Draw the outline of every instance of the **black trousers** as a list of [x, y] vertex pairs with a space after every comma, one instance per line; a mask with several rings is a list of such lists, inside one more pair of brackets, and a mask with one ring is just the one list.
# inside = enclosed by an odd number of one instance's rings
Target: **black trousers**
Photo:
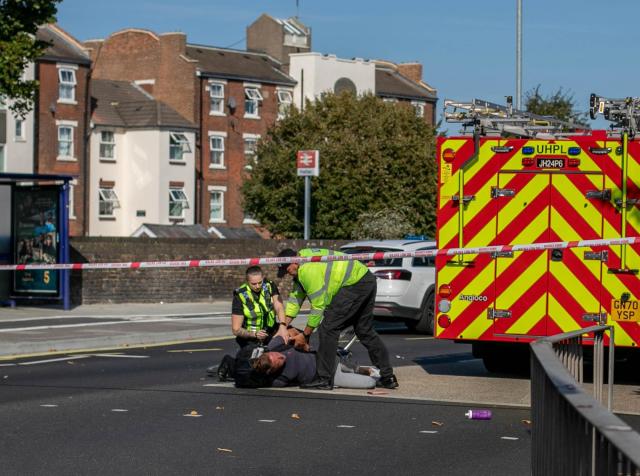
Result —
[[331, 379], [335, 373], [338, 342], [341, 331], [352, 325], [359, 340], [367, 349], [372, 363], [380, 369], [381, 377], [389, 377], [394, 373], [390, 363], [388, 351], [384, 343], [373, 327], [373, 313], [377, 286], [375, 278], [369, 271], [360, 281], [353, 285], [341, 288], [334, 297], [331, 303], [325, 310], [323, 319], [318, 329], [319, 341], [319, 348], [316, 355], [317, 371], [318, 378]]

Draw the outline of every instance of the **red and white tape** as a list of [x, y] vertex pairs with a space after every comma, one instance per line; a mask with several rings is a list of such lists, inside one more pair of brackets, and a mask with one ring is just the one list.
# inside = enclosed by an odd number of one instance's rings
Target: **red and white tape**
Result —
[[516, 245], [504, 245], [470, 248], [458, 248], [389, 252], [362, 253], [346, 255], [336, 255], [301, 257], [271, 257], [228, 259], [131, 262], [99, 263], [68, 263], [46, 264], [18, 264], [0, 265], [0, 271], [43, 270], [88, 270], [111, 269], [147, 269], [170, 268], [193, 268], [235, 266], [276, 265], [287, 263], [297, 263], [360, 260], [378, 260], [391, 258], [449, 256], [472, 254], [484, 254], [491, 253], [576, 248], [592, 248], [635, 244], [640, 243], [640, 237], [629, 237], [625, 238], [603, 239], [562, 242], [551, 242]]

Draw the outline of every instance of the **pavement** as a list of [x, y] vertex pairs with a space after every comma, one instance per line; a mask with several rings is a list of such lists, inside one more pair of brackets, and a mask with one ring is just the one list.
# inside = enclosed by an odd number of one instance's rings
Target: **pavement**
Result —
[[[230, 301], [214, 301], [203, 303], [120, 304], [83, 305], [66, 312], [58, 308], [29, 307], [0, 308], [0, 362], [58, 354], [83, 353], [141, 347], [163, 346], [187, 342], [200, 342], [232, 339], [229, 327]], [[437, 353], [427, 356], [420, 352], [408, 357], [396, 355], [393, 364], [401, 386], [398, 390], [389, 393], [389, 397], [407, 399], [454, 402], [526, 408], [530, 406], [530, 383], [528, 378], [494, 376], [485, 371], [481, 361], [472, 357], [468, 346], [459, 346], [452, 352], [450, 342], [435, 340], [431, 337], [415, 335], [406, 339], [430, 341], [429, 346]], [[614, 409], [618, 412], [640, 415], [640, 392], [636, 382], [614, 386]], [[338, 393], [353, 395], [361, 393], [353, 390], [339, 389]], [[297, 321], [298, 326], [303, 326], [306, 318], [303, 314]], [[452, 372], [449, 367], [452, 362], [461, 364]]]

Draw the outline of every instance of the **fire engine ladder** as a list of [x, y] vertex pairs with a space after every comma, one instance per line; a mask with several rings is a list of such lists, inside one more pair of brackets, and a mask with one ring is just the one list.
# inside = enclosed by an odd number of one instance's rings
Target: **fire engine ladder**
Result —
[[[444, 118], [449, 123], [462, 123], [464, 135], [470, 128], [474, 137], [474, 153], [468, 161], [461, 165], [459, 172], [459, 211], [458, 215], [459, 235], [459, 247], [464, 247], [463, 233], [465, 200], [463, 192], [464, 184], [464, 171], [477, 157], [479, 150], [479, 136], [512, 136], [528, 138], [553, 139], [569, 134], [575, 135], [589, 128], [585, 125], [561, 120], [551, 116], [543, 116], [520, 110], [514, 109], [511, 95], [507, 97], [507, 106], [500, 105], [482, 99], [474, 99], [469, 102], [463, 102], [447, 99], [444, 103]], [[463, 255], [458, 255], [460, 265], [464, 265]]]
[[[633, 139], [638, 132], [640, 121], [640, 98], [631, 97], [614, 99], [601, 97], [592, 93], [590, 97], [590, 118], [595, 120], [598, 114], [602, 114], [605, 120], [612, 122], [611, 127], [611, 132], [620, 134], [622, 145], [622, 197], [615, 203], [621, 208], [621, 237], [627, 237], [627, 208], [640, 203], [639, 198], [629, 199], [627, 195], [628, 165], [628, 147], [629, 139]], [[627, 269], [627, 245], [621, 245], [621, 269], [609, 271], [620, 273], [628, 273], [637, 274], [638, 270]]]

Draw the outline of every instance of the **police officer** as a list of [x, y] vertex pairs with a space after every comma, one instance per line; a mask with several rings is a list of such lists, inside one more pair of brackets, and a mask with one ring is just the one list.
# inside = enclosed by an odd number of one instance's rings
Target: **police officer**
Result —
[[246, 271], [246, 282], [234, 291], [232, 305], [231, 327], [237, 342], [241, 348], [251, 343], [262, 342], [266, 343], [277, 330], [279, 323], [283, 323], [283, 327], [286, 331], [284, 308], [277, 286], [272, 281], [264, 279], [262, 269], [258, 266], [251, 266]]
[[[293, 277], [293, 288], [285, 309], [287, 325], [296, 317], [305, 298], [309, 299], [311, 306], [310, 314], [303, 334], [293, 339], [298, 346], [303, 339], [307, 341], [312, 333], [317, 327], [319, 336], [319, 346], [316, 356], [316, 376], [313, 381], [300, 387], [311, 389], [332, 389], [336, 363], [336, 354], [340, 332], [351, 325], [360, 341], [367, 349], [372, 363], [380, 369], [379, 386], [392, 389], [399, 385], [391, 367], [387, 348], [373, 327], [373, 312], [377, 286], [376, 279], [363, 264], [356, 260], [346, 261], [311, 262], [283, 264], [279, 266], [278, 277], [281, 278], [288, 274]], [[342, 253], [324, 249], [301, 249], [298, 256], [322, 256]], [[277, 256], [282, 257], [297, 256], [293, 249], [285, 249]], [[286, 328], [282, 325], [276, 334], [286, 339]]]

